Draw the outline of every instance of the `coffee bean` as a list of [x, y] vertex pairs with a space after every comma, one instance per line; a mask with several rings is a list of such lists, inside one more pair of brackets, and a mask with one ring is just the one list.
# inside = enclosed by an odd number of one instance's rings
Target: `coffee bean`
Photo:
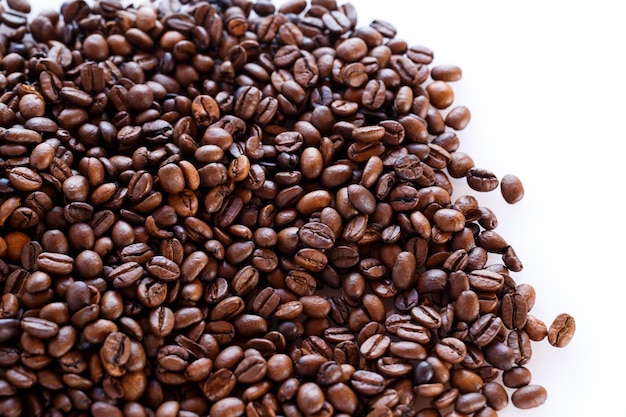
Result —
[[382, 357], [385, 353], [391, 343], [391, 339], [387, 336], [381, 334], [377, 334], [370, 337], [361, 344], [360, 351], [363, 356], [367, 359], [376, 359]]
[[434, 80], [438, 80], [450, 82], [460, 80], [462, 77], [462, 69], [455, 65], [436, 65], [431, 68], [431, 76]]
[[521, 409], [528, 409], [536, 407], [544, 403], [547, 398], [547, 393], [544, 387], [537, 385], [526, 385], [526, 386], [519, 388], [512, 393], [511, 400], [514, 406]]
[[520, 179], [514, 175], [508, 174], [501, 178], [500, 183], [501, 191], [502, 195], [506, 202], [510, 204], [514, 204], [518, 202], [523, 198], [524, 194], [524, 189]]
[[523, 329], [528, 335], [532, 341], [540, 341], [544, 339], [547, 335], [548, 329], [544, 322], [532, 315], [528, 313], [526, 323]]
[[298, 234], [302, 243], [313, 248], [320, 249], [328, 249], [333, 246], [335, 239], [333, 231], [325, 224], [315, 222], [317, 223], [307, 223], [301, 227]]
[[563, 347], [570, 343], [573, 337], [576, 327], [574, 317], [564, 313], [558, 315], [551, 324], [548, 330], [548, 340], [552, 346]]
[[466, 348], [464, 344], [459, 339], [453, 338], [443, 338], [435, 347], [435, 351], [440, 358], [446, 362], [454, 364], [459, 363], [463, 360], [466, 353]]
[[29, 168], [23, 167], [18, 167], [11, 169], [8, 173], [8, 178], [12, 185], [14, 187], [18, 190], [23, 191], [30, 192], [39, 190], [41, 188], [43, 180], [39, 174]]
[[316, 413], [322, 409], [324, 400], [324, 395], [320, 387], [314, 383], [308, 382], [300, 385], [296, 397], [296, 401], [299, 408], [309, 413]]
[[502, 325], [502, 320], [498, 317], [490, 313], [488, 313], [481, 316], [474, 322], [470, 328], [470, 335], [478, 346], [485, 346], [495, 339]]
[[519, 294], [506, 294], [502, 297], [501, 306], [501, 313], [504, 325], [511, 329], [520, 329], [524, 327], [526, 323], [528, 309], [524, 297]]
[[435, 108], [439, 109], [443, 109], [448, 107], [453, 102], [454, 98], [454, 94], [452, 89], [449, 84], [444, 81], [435, 80], [425, 88], [429, 95], [430, 102]]
[[495, 175], [490, 171], [485, 169], [477, 168], [471, 168], [467, 173], [467, 181], [469, 186], [476, 191], [485, 192], [491, 191], [497, 188], [499, 184], [499, 181]]
[[370, 371], [358, 370], [351, 375], [351, 383], [354, 389], [360, 394], [368, 396], [371, 396], [379, 394], [384, 390], [385, 386], [384, 378], [380, 375]]
[[502, 376], [504, 385], [511, 388], [518, 388], [527, 385], [531, 382], [531, 373], [527, 368], [519, 366], [521, 367], [515, 367], [507, 371], [503, 372]]
[[469, 109], [465, 106], [460, 105], [452, 108], [450, 110], [446, 115], [444, 120], [445, 124], [455, 130], [462, 130], [466, 128], [470, 121], [471, 115]]
[[67, 274], [71, 273], [74, 268], [74, 260], [70, 256], [59, 253], [43, 252], [37, 256], [37, 264], [39, 268], [45, 272], [53, 274]]
[[58, 332], [59, 329], [57, 324], [53, 322], [47, 320], [34, 317], [26, 317], [21, 320], [20, 324], [23, 330], [29, 335], [43, 339], [53, 338]]

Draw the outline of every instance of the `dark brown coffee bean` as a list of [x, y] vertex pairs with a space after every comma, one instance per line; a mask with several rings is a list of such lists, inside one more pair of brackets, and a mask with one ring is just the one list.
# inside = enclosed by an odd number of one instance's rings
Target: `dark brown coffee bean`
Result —
[[383, 356], [391, 343], [391, 339], [387, 336], [381, 334], [377, 334], [370, 337], [361, 344], [360, 349], [361, 354], [368, 360], [377, 359]]
[[454, 364], [459, 363], [464, 359], [466, 352], [466, 347], [464, 343], [458, 339], [450, 337], [451, 338], [447, 338], [441, 339], [439, 343], [435, 347], [435, 351], [440, 358], [444, 361], [448, 363]]
[[316, 222], [314, 223], [307, 223], [301, 227], [298, 234], [302, 243], [313, 248], [320, 249], [329, 249], [334, 245], [335, 237], [333, 232], [326, 224]]
[[219, 107], [213, 98], [207, 95], [198, 95], [193, 101], [191, 111], [195, 121], [202, 127], [207, 127], [217, 121], [220, 115]]
[[462, 368], [458, 368], [451, 371], [450, 380], [450, 385], [458, 390], [462, 393], [475, 392], [479, 392], [483, 386], [484, 382], [482, 378], [474, 371]]
[[12, 185], [14, 187], [18, 190], [23, 191], [30, 192], [39, 190], [41, 188], [43, 180], [39, 174], [29, 168], [23, 167], [18, 167], [11, 169], [8, 173], [8, 178]]
[[488, 313], [479, 317], [471, 326], [469, 332], [475, 343], [479, 346], [485, 346], [495, 339], [499, 332], [502, 325], [502, 320], [493, 314]]
[[467, 393], [459, 396], [455, 403], [455, 408], [458, 412], [467, 414], [471, 414], [483, 408], [486, 404], [486, 400], [485, 396], [479, 393]]
[[512, 393], [511, 397], [511, 401], [515, 407], [522, 409], [528, 409], [536, 407], [544, 403], [547, 398], [547, 393], [545, 388], [539, 385], [526, 385], [526, 386], [519, 388]]
[[68, 274], [72, 272], [74, 268], [74, 259], [70, 256], [59, 253], [47, 252], [42, 252], [37, 259], [37, 264], [40, 269], [45, 272], [62, 275], [63, 274]]
[[482, 392], [485, 397], [487, 401], [487, 405], [497, 411], [504, 409], [508, 404], [509, 400], [508, 395], [504, 387], [500, 383], [494, 382], [486, 382], [482, 388]]
[[478, 295], [474, 291], [468, 290], [463, 290], [456, 299], [455, 310], [456, 319], [460, 321], [473, 322], [478, 316], [480, 312], [480, 307]]
[[384, 378], [380, 375], [370, 371], [358, 370], [351, 375], [351, 383], [354, 389], [360, 394], [366, 396], [373, 396], [379, 394], [384, 390], [385, 386]]
[[307, 382], [300, 385], [296, 397], [297, 404], [300, 410], [306, 410], [307, 413], [316, 413], [322, 409], [324, 401], [324, 395], [322, 389], [316, 384], [311, 382]]
[[449, 111], [446, 115], [444, 120], [445, 124], [455, 130], [462, 130], [466, 128], [470, 121], [471, 115], [469, 109], [465, 106], [460, 105], [452, 108]]
[[166, 337], [174, 330], [175, 324], [175, 316], [173, 311], [167, 307], [159, 306], [152, 310], [149, 317], [149, 325], [154, 334], [160, 337]]
[[201, 389], [205, 396], [211, 401], [217, 401], [228, 396], [229, 394], [235, 386], [236, 382], [236, 377], [230, 370], [223, 368], [217, 370], [208, 377], [201, 385]]
[[313, 295], [317, 285], [315, 280], [313, 276], [303, 270], [291, 270], [285, 279], [285, 283], [289, 289], [299, 296]]
[[48, 320], [43, 319], [34, 317], [25, 317], [20, 321], [20, 325], [25, 332], [30, 335], [42, 339], [48, 339], [54, 337], [58, 333], [59, 329], [57, 324]]
[[130, 340], [125, 334], [118, 332], [113, 332], [107, 336], [100, 350], [100, 356], [103, 362], [103, 366], [110, 375], [115, 376], [122, 376], [124, 372], [123, 366], [127, 363], [130, 358], [131, 353]]
[[492, 172], [485, 169], [475, 168], [471, 168], [467, 173], [467, 182], [469, 186], [473, 189], [477, 191], [484, 192], [492, 191], [496, 189], [499, 185], [499, 181], [496, 176]]
[[112, 270], [109, 274], [109, 279], [113, 279], [113, 285], [117, 288], [125, 288], [131, 286], [144, 276], [144, 270], [139, 263], [135, 262], [127, 262]]
[[502, 373], [502, 376], [504, 385], [511, 388], [518, 388], [527, 385], [531, 382], [531, 373], [527, 368], [519, 366], [521, 367], [515, 367]]
[[169, 282], [178, 279], [180, 276], [180, 268], [176, 263], [169, 259], [163, 256], [153, 256], [146, 264], [146, 271], [150, 274], [157, 279], [162, 281]]
[[8, 6], [15, 11], [27, 14], [31, 12], [31, 7], [30, 3], [26, 0], [10, 0], [6, 2]]
[[521, 294], [505, 294], [501, 300], [501, 314], [504, 325], [511, 329], [522, 329], [526, 323], [528, 310], [525, 299]]
[[500, 186], [502, 195], [506, 202], [510, 204], [514, 204], [518, 202], [523, 198], [524, 194], [524, 190], [523, 185], [520, 179], [516, 176], [512, 174], [507, 174], [501, 178], [500, 182]]

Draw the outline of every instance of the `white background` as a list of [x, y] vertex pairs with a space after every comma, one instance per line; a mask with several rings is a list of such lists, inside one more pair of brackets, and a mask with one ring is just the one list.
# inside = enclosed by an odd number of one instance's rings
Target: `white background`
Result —
[[[550, 1], [528, 0], [521, 2], [450, 0], [412, 1], [388, 0], [353, 0], [363, 25], [375, 18], [394, 23], [399, 36], [412, 44], [426, 45], [435, 52], [435, 64], [456, 64], [463, 68], [463, 79], [455, 84], [456, 103], [468, 106], [473, 114], [469, 127], [460, 133], [461, 150], [470, 154], [478, 166], [491, 170], [499, 176], [513, 172], [523, 180], [527, 192], [522, 202], [512, 206], [504, 203], [498, 191], [478, 195], [480, 202], [496, 211], [500, 225], [496, 230], [512, 244], [526, 266], [514, 279], [534, 285], [538, 299], [532, 313], [549, 324], [558, 313], [567, 312], [576, 317], [577, 333], [570, 345], [563, 349], [554, 348], [545, 341], [533, 344], [534, 356], [528, 366], [533, 373], [533, 382], [546, 386], [549, 400], [538, 409], [521, 411], [511, 405], [498, 414], [503, 417], [591, 416], [624, 415], [624, 358], [623, 315], [626, 302], [622, 242], [626, 233], [623, 197], [625, 181], [624, 135], [626, 83], [624, 14], [619, 1]], [[61, 1], [51, 0], [44, 3], [32, 0], [34, 7], [53, 7]]]

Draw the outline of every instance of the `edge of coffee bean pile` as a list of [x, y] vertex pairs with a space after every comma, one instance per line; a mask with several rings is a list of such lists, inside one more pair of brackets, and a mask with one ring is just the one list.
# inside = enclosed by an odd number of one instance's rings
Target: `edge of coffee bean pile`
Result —
[[[547, 389], [531, 380], [532, 343], [543, 341], [564, 348], [575, 334], [575, 318], [563, 312], [548, 325], [532, 314], [536, 293], [531, 285], [514, 281], [523, 264], [510, 244], [497, 231], [497, 214], [480, 203], [480, 193], [499, 191], [506, 202], [514, 205], [524, 197], [523, 183], [512, 173], [499, 177], [459, 150], [462, 134], [471, 117], [469, 108], [454, 102], [453, 84], [463, 76], [460, 66], [433, 64], [433, 50], [398, 38], [392, 21], [359, 22], [355, 5], [328, 0], [289, 0], [277, 6], [266, 0], [171, 1], [126, 3], [115, 0], [69, 0], [58, 10], [46, 9], [33, 14], [28, 0], [8, 0], [0, 5], [0, 414], [4, 416], [312, 417], [327, 416], [493, 417], [508, 406], [533, 409], [547, 401]], [[458, 195], [457, 182], [466, 181], [469, 192]]]

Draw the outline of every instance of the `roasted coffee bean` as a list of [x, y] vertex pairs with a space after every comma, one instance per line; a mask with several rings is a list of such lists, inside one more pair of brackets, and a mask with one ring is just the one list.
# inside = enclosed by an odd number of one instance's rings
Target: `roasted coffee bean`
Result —
[[470, 286], [479, 291], [493, 292], [499, 290], [502, 286], [504, 282], [504, 277], [499, 273], [484, 269], [485, 270], [475, 270], [469, 273], [468, 276]]
[[471, 414], [483, 408], [486, 404], [486, 400], [485, 396], [479, 393], [467, 393], [459, 396], [456, 401], [454, 406], [456, 411], [467, 414]]
[[490, 171], [485, 169], [477, 168], [470, 168], [467, 173], [467, 182], [470, 187], [476, 191], [485, 192], [491, 191], [496, 189], [499, 185], [499, 181], [495, 175]]
[[25, 317], [20, 321], [20, 325], [24, 331], [29, 335], [42, 339], [48, 339], [53, 337], [57, 334], [59, 329], [57, 324], [53, 322], [44, 319], [33, 317]]
[[504, 325], [511, 329], [522, 329], [526, 324], [528, 309], [524, 297], [520, 294], [506, 294], [502, 297], [501, 304], [501, 314]]
[[564, 313], [557, 316], [549, 327], [547, 336], [551, 345], [558, 347], [563, 347], [568, 345], [572, 339], [576, 328], [574, 317]]
[[471, 326], [469, 332], [470, 335], [478, 346], [485, 346], [495, 339], [499, 332], [502, 325], [502, 321], [500, 317], [498, 317], [491, 313], [487, 313], [479, 317]]
[[543, 321], [532, 315], [528, 313], [526, 323], [523, 329], [528, 335], [532, 341], [540, 341], [544, 339], [547, 335], [548, 331], [547, 327]]
[[503, 383], [506, 386], [512, 388], [518, 388], [527, 385], [531, 382], [531, 372], [526, 368], [521, 366], [519, 367], [515, 367], [502, 373]]
[[12, 186], [16, 188], [17, 190], [29, 192], [36, 191], [40, 189], [42, 185], [43, 181], [40, 175], [36, 172], [26, 167], [15, 167], [8, 172], [8, 178]]
[[518, 202], [523, 198], [524, 194], [524, 189], [521, 180], [516, 176], [512, 174], [507, 174], [501, 178], [500, 183], [501, 192], [503, 197], [506, 202], [510, 204], [514, 204]]
[[41, 252], [37, 258], [37, 265], [42, 271], [54, 274], [68, 274], [73, 271], [75, 262], [72, 257], [60, 253], [46, 252]]
[[379, 394], [384, 390], [385, 386], [384, 378], [380, 375], [370, 371], [358, 370], [352, 374], [350, 381], [354, 389], [360, 394], [366, 396], [373, 396]]
[[511, 401], [515, 407], [522, 409], [528, 409], [536, 407], [544, 403], [547, 398], [547, 393], [545, 388], [539, 385], [526, 385], [514, 391], [511, 397]]
[[298, 407], [302, 410], [307, 410], [307, 412], [316, 413], [322, 409], [324, 401], [324, 395], [321, 389], [317, 384], [310, 382], [301, 384], [296, 395], [296, 400]]
[[375, 334], [367, 339], [361, 344], [360, 349], [361, 354], [368, 360], [377, 359], [383, 356], [391, 343], [391, 339], [387, 336], [380, 334]]
[[462, 69], [455, 65], [436, 65], [431, 68], [431, 77], [435, 80], [447, 81], [448, 82], [461, 80], [462, 76]]
[[332, 230], [326, 225], [322, 223], [314, 222], [316, 223], [307, 223], [301, 227], [298, 234], [302, 243], [313, 248], [320, 249], [330, 249], [334, 244], [335, 240], [335, 236]]
[[122, 288], [129, 287], [136, 283], [140, 279], [142, 278], [145, 272], [144, 268], [140, 264], [136, 262], [128, 262], [123, 264], [112, 270], [109, 274], [109, 279], [113, 280], [113, 285], [117, 288]]

